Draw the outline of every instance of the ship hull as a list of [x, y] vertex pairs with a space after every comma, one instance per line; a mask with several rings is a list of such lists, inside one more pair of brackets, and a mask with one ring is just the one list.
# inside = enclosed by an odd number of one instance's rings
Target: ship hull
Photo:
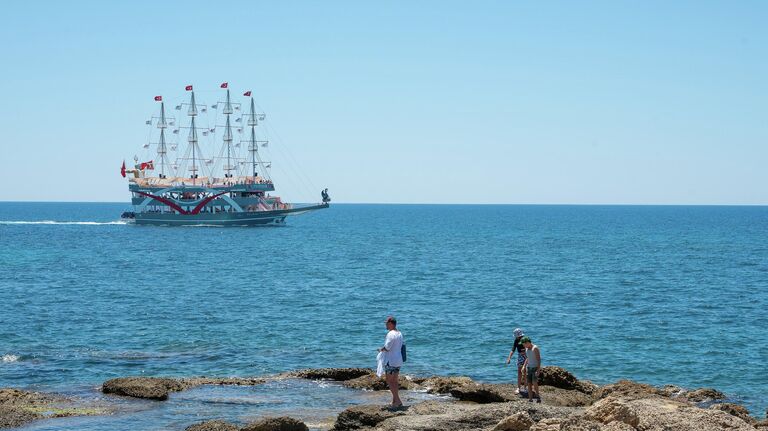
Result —
[[138, 225], [177, 226], [273, 226], [284, 225], [286, 217], [320, 209], [328, 208], [328, 203], [311, 206], [279, 210], [214, 213], [186, 214], [142, 212], [133, 214], [133, 222]]

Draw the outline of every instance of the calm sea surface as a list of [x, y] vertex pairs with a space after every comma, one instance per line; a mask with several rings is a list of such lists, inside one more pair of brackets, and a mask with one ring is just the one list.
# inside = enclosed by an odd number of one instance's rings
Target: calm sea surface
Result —
[[[105, 379], [127, 375], [260, 375], [307, 367], [375, 366], [375, 350], [384, 339], [383, 317], [396, 314], [408, 344], [409, 359], [403, 371], [410, 374], [460, 374], [496, 383], [513, 379], [514, 369], [504, 365], [515, 327], [522, 326], [541, 348], [544, 363], [564, 366], [580, 377], [602, 384], [626, 377], [654, 384], [717, 387], [761, 416], [768, 402], [768, 207], [348, 205], [334, 205], [331, 209], [290, 219], [286, 228], [141, 227], [119, 223], [124, 204], [61, 203], [0, 203], [0, 385], [62, 392], [99, 399], [98, 386]], [[179, 394], [166, 404], [119, 400], [122, 413], [106, 418], [41, 421], [27, 429], [109, 429], [125, 421], [136, 429], [181, 428], [211, 416], [243, 421], [266, 413], [291, 411], [318, 423], [351, 402], [384, 402], [380, 395], [362, 395], [334, 385], [288, 381], [252, 388], [201, 388]]]

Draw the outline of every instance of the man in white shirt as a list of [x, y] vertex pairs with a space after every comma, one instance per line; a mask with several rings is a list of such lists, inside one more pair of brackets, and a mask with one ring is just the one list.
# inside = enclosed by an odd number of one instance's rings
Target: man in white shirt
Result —
[[385, 321], [388, 332], [385, 339], [384, 347], [379, 349], [380, 352], [385, 352], [385, 378], [392, 394], [392, 407], [401, 407], [403, 404], [399, 397], [399, 372], [403, 362], [402, 352], [403, 340], [402, 334], [397, 328], [397, 321], [394, 316], [389, 316]]

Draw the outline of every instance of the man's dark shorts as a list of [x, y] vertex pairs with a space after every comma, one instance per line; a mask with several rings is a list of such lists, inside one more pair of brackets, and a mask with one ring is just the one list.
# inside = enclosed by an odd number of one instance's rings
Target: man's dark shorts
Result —
[[539, 367], [528, 367], [527, 370], [527, 381], [530, 383], [536, 383], [538, 379], [538, 377], [536, 373], [538, 371]]

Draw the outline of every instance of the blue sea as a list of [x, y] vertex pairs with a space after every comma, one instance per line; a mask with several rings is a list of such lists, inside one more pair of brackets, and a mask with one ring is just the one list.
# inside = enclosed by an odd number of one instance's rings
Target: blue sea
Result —
[[[200, 420], [214, 417], [243, 422], [265, 414], [286, 413], [305, 419], [320, 429], [348, 404], [386, 401], [386, 394], [360, 393], [333, 384], [284, 380], [250, 388], [203, 387], [176, 394], [163, 403], [99, 396], [99, 384], [109, 378], [130, 375], [165, 376], [254, 376], [310, 367], [375, 366], [376, 349], [383, 343], [385, 316], [396, 315], [408, 345], [407, 375], [454, 374], [490, 382], [511, 382], [515, 369], [505, 364], [514, 328], [521, 327], [540, 346], [544, 364], [563, 366], [578, 376], [601, 384], [627, 378], [658, 385], [673, 384], [688, 388], [716, 387], [761, 417], [768, 402], [768, 207], [664, 206], [393, 205], [333, 205], [330, 209], [289, 219], [287, 227], [238, 228], [133, 226], [121, 222], [118, 215], [128, 207], [123, 204], [89, 203], [0, 203], [0, 387], [14, 387], [62, 393], [113, 404], [117, 412], [107, 417], [54, 419], [34, 423], [24, 429], [116, 429], [130, 423], [131, 429], [181, 429]], [[428, 396], [412, 393], [410, 401]]]

